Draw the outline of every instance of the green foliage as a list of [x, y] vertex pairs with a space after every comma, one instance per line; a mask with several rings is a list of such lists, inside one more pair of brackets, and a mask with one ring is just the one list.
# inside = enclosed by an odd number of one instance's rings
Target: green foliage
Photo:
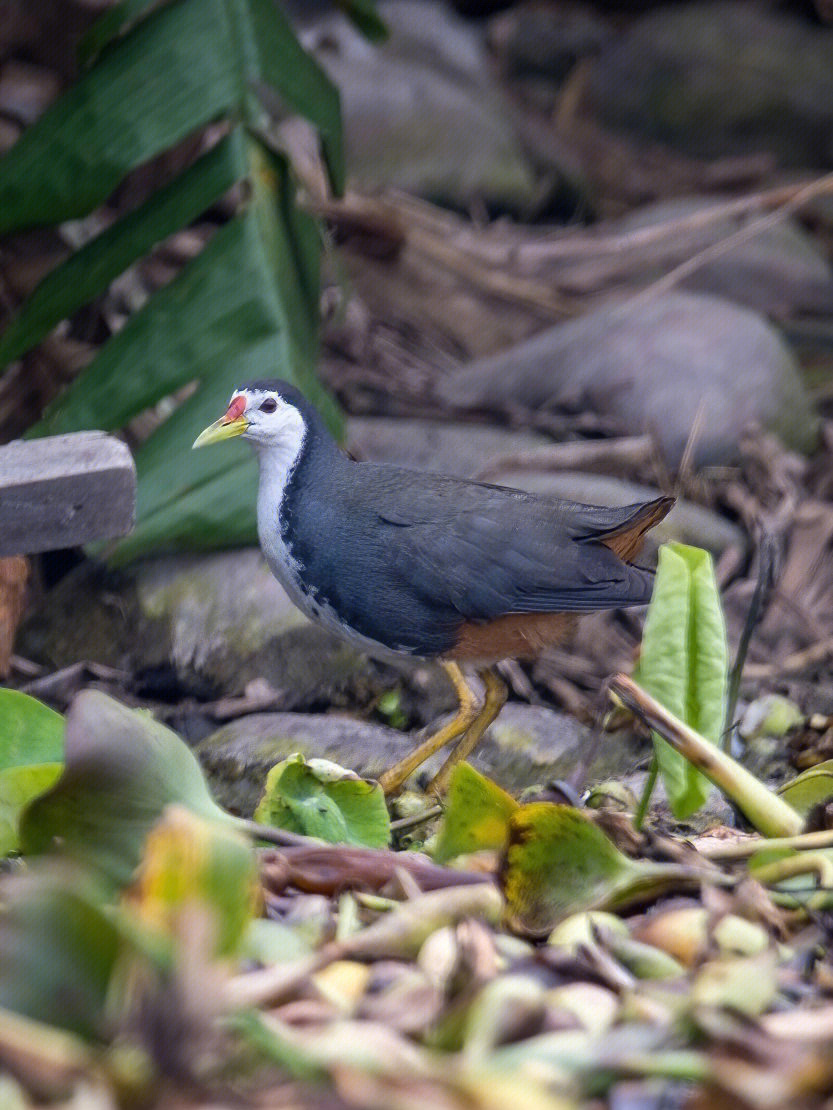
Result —
[[54, 787], [31, 804], [22, 817], [20, 833], [22, 850], [30, 856], [51, 852], [60, 844], [60, 851], [120, 887], [130, 881], [141, 856], [145, 839], [167, 805], [178, 803], [203, 818], [234, 822], [212, 799], [195, 756], [178, 736], [155, 721], [148, 712], [127, 708], [99, 691], [85, 690], [76, 698], [66, 720], [65, 771]]
[[7, 879], [3, 888], [4, 911], [0, 918], [0, 1007], [95, 1040], [105, 1036], [104, 1008], [110, 982], [123, 941], [116, 923], [105, 909], [99, 888], [88, 877], [72, 868], [49, 866]]
[[389, 816], [381, 788], [378, 784], [360, 778], [354, 773], [323, 759], [304, 760], [302, 756], [295, 755], [273, 767], [267, 777], [264, 795], [255, 813], [258, 822], [316, 837], [332, 843], [347, 843], [370, 847], [384, 847], [390, 840]]
[[18, 691], [2, 689], [0, 693], [0, 855], [7, 855], [18, 847], [18, 826], [21, 813], [31, 801], [50, 788], [60, 776], [63, 766], [65, 725], [62, 717], [38, 701]]
[[665, 890], [693, 877], [692, 870], [680, 866], [633, 859], [624, 855], [583, 811], [542, 801], [523, 806], [510, 818], [509, 839], [501, 872], [501, 881], [507, 905], [507, 914], [514, 929], [535, 936], [546, 936], [559, 921], [582, 910], [621, 908], [647, 897], [656, 897]]
[[828, 803], [833, 797], [833, 760], [826, 760], [804, 771], [778, 788], [777, 794], [805, 819], [817, 806]]
[[[136, 532], [121, 544], [121, 560], [162, 548], [204, 547], [254, 541], [254, 465], [239, 445], [191, 456], [189, 447], [198, 431], [221, 412], [234, 386], [245, 378], [278, 375], [294, 381], [327, 409], [328, 402], [315, 378], [318, 339], [320, 232], [316, 221], [294, 204], [295, 185], [285, 158], [267, 147], [262, 131], [278, 103], [302, 114], [316, 127], [334, 189], [343, 187], [343, 158], [338, 92], [312, 57], [301, 48], [290, 25], [273, 0], [127, 0], [98, 20], [83, 45], [92, 66], [0, 160], [0, 233], [83, 216], [103, 201], [128, 172], [210, 123], [225, 119], [229, 135], [141, 206], [93, 239], [43, 280], [0, 339], [0, 367], [29, 349], [159, 242], [198, 217], [238, 182], [245, 185], [237, 212], [175, 280], [148, 300], [49, 410], [34, 434], [97, 428], [113, 430], [193, 381], [201, 383], [198, 392], [176, 410], [138, 451], [139, 497]], [[362, 1], [356, 15], [368, 22], [371, 9]]]
[[257, 865], [250, 841], [225, 822], [201, 818], [182, 806], [171, 806], [147, 836], [135, 891], [136, 918], [163, 937], [173, 940], [187, 938], [190, 929], [189, 920], [196, 910], [209, 925], [208, 954], [211, 958], [226, 957], [238, 952], [255, 908], [258, 879]]
[[495, 783], [478, 772], [466, 762], [455, 767], [449, 786], [443, 817], [433, 854], [437, 862], [445, 862], [457, 856], [487, 849], [502, 849], [506, 843], [510, 817], [518, 808], [518, 803]]
[[[724, 619], [710, 554], [706, 551], [674, 542], [661, 547], [655, 585], [645, 624], [639, 664], [634, 679], [651, 695], [684, 723], [714, 743], [719, 741], [723, 727], [728, 674], [728, 653]], [[706, 800], [710, 787], [705, 777], [655, 733], [653, 737], [656, 755], [672, 811], [682, 821], [696, 811]]]

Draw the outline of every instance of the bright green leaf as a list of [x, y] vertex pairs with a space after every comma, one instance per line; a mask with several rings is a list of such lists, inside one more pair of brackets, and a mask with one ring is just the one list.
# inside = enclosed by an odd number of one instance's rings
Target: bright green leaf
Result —
[[142, 853], [146, 836], [168, 804], [179, 803], [200, 816], [232, 822], [232, 818], [212, 800], [196, 757], [177, 735], [154, 720], [149, 712], [130, 709], [97, 690], [84, 690], [75, 699], [66, 718], [66, 769], [51, 791], [37, 799], [25, 812], [21, 821], [21, 842], [24, 853], [33, 855], [58, 850], [89, 865], [118, 886], [131, 880]]
[[457, 856], [485, 849], [502, 849], [506, 843], [510, 817], [518, 808], [518, 803], [495, 783], [479, 773], [469, 763], [461, 763], [455, 768], [450, 782], [442, 821], [433, 855], [440, 864]]
[[0, 693], [0, 855], [6, 855], [18, 847], [18, 826], [21, 813], [29, 803], [50, 788], [58, 778], [63, 767], [65, 722], [62, 716], [36, 700], [18, 691], [2, 689]]
[[579, 810], [544, 802], [522, 806], [510, 817], [509, 840], [500, 875], [510, 921], [514, 929], [534, 936], [546, 936], [561, 919], [585, 910], [622, 908], [649, 896], [653, 897], [696, 879], [697, 871], [682, 866], [632, 859], [620, 852], [599, 827]]
[[[703, 550], [676, 543], [664, 545], [660, 550], [656, 581], [645, 624], [639, 664], [634, 678], [650, 694], [682, 721], [714, 743], [719, 741], [723, 727], [727, 681], [728, 653], [724, 620], [710, 554]], [[680, 820], [687, 818], [705, 802], [710, 789], [708, 781], [655, 733], [654, 744], [672, 812]]]
[[263, 797], [255, 813], [255, 819], [262, 824], [285, 828], [334, 843], [348, 843], [371, 847], [384, 847], [390, 839], [390, 822], [381, 787], [327, 761], [314, 759], [306, 761], [298, 754], [273, 767], [268, 774]]

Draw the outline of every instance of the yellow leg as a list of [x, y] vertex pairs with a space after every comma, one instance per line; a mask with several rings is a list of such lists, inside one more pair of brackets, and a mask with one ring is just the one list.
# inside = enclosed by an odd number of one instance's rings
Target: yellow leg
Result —
[[441, 794], [446, 792], [452, 771], [458, 763], [468, 758], [482, 738], [486, 730], [496, 718], [507, 699], [508, 690], [506, 685], [491, 668], [483, 668], [478, 673], [485, 686], [485, 697], [482, 708], [465, 734], [449, 755], [442, 767], [429, 785], [429, 790]]
[[454, 687], [459, 700], [458, 713], [444, 727], [421, 743], [413, 752], [383, 773], [380, 777], [379, 781], [385, 794], [389, 795], [399, 790], [408, 777], [428, 758], [449, 743], [464, 734], [478, 718], [480, 713], [477, 702], [458, 665], [452, 662], [441, 663]]

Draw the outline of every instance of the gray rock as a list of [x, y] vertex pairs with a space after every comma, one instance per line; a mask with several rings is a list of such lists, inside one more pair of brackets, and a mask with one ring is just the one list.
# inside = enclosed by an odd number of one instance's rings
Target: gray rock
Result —
[[438, 385], [439, 397], [460, 410], [556, 407], [585, 407], [615, 420], [626, 433], [651, 432], [670, 467], [678, 466], [696, 418], [700, 424], [693, 457], [697, 466], [725, 465], [737, 462], [739, 438], [755, 423], [777, 433], [789, 447], [810, 451], [817, 440], [818, 420], [802, 384], [794, 359], [774, 328], [752, 311], [704, 294], [672, 292], [601, 308], [567, 324], [557, 325], [510, 349], [472, 363]]
[[[272, 766], [293, 752], [330, 759], [367, 777], [376, 777], [387, 767], [412, 750], [423, 734], [406, 734], [379, 725], [334, 715], [281, 713], [251, 715], [234, 721], [201, 742], [195, 750], [206, 770], [215, 796], [224, 805], [247, 816], [252, 813], [261, 795], [266, 775]], [[473, 765], [513, 793], [570, 775], [587, 755], [591, 742], [591, 732], [570, 716], [545, 708], [512, 703], [506, 705], [473, 756]], [[605, 741], [590, 760], [588, 781], [594, 781], [631, 770], [638, 756], [632, 745], [617, 742], [615, 746]], [[416, 772], [411, 782], [423, 782], [438, 770], [446, 753], [439, 753]]]
[[390, 670], [383, 671], [336, 637], [309, 623], [295, 608], [271, 574], [257, 548], [195, 556], [173, 556], [139, 562], [114, 577], [87, 563], [61, 581], [21, 630], [20, 650], [57, 668], [82, 660], [91, 660], [140, 674], [156, 670], [171, 671], [180, 687], [197, 694], [240, 693], [251, 679], [263, 678], [281, 694], [287, 707], [350, 702], [363, 693], [361, 701], [390, 684]]
[[314, 52], [341, 92], [349, 179], [365, 190], [391, 185], [456, 207], [466, 207], [474, 201], [518, 213], [527, 213], [540, 203], [544, 191], [518, 140], [505, 101], [490, 73], [479, 33], [456, 16], [444, 4], [414, 0], [389, 0], [378, 8], [391, 33], [385, 44], [370, 44], [341, 14], [325, 18], [304, 32], [303, 40]]
[[747, 0], [713, 0], [706, 2], [661, 5], [635, 22], [618, 40], [604, 48], [591, 64], [589, 87], [595, 109], [608, 125], [625, 128], [673, 145], [696, 157], [736, 156], [745, 152], [772, 151], [783, 165], [826, 167], [833, 163], [833, 29], [820, 27], [804, 17]]
[[453, 423], [427, 419], [375, 417], [357, 417], [348, 421], [346, 447], [358, 458], [450, 474], [459, 477], [471, 477], [496, 457], [527, 451], [551, 442], [546, 437], [530, 432], [469, 423]]
[[[705, 261], [679, 287], [723, 297], [778, 319], [797, 313], [833, 314], [833, 269], [814, 238], [795, 220], [783, 219], [730, 246], [711, 261]], [[684, 197], [645, 206], [608, 226], [611, 232], [624, 233], [681, 219], [721, 205], [720, 201], [699, 197]], [[758, 212], [748, 216], [719, 218], [694, 231], [684, 231], [674, 237], [673, 244], [678, 253], [672, 257], [671, 264], [681, 261], [740, 231], [760, 216]], [[644, 277], [658, 276], [664, 271], [661, 265], [654, 274], [647, 272]], [[636, 276], [632, 267], [629, 277]]]

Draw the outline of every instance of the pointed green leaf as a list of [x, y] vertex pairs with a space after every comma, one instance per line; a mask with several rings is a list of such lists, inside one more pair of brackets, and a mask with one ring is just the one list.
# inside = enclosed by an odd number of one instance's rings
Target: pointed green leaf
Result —
[[455, 768], [450, 782], [442, 820], [433, 854], [436, 860], [442, 863], [457, 856], [487, 849], [503, 849], [508, 835], [509, 819], [518, 808], [518, 803], [495, 783], [479, 773], [469, 763], [461, 763]]
[[130, 880], [142, 854], [146, 836], [167, 805], [178, 802], [201, 817], [233, 821], [212, 799], [196, 757], [177, 735], [154, 720], [148, 711], [132, 710], [97, 690], [84, 690], [76, 697], [66, 718], [66, 770], [53, 788], [28, 807], [21, 820], [21, 841], [24, 854], [34, 855], [57, 850], [90, 866], [118, 886]]
[[[725, 711], [728, 653], [724, 620], [710, 554], [703, 550], [676, 543], [661, 547], [656, 581], [646, 620], [639, 663], [634, 679], [667, 709], [689, 726], [714, 743], [720, 739]], [[686, 819], [706, 801], [710, 788], [708, 781], [655, 733], [654, 744], [672, 811], [678, 819]]]
[[59, 777], [63, 767], [65, 723], [63, 717], [35, 699], [17, 691], [2, 689], [0, 693], [0, 854], [6, 855], [18, 847], [18, 826], [21, 813], [31, 801], [50, 788]]
[[50, 273], [37, 287], [0, 338], [0, 366], [5, 365], [36, 344], [53, 328], [106, 288], [117, 277], [159, 242], [191, 222], [248, 172], [249, 164], [242, 129], [237, 129], [170, 184], [156, 193], [149, 201], [91, 240]]
[[383, 793], [378, 783], [367, 781], [329, 761], [314, 759], [306, 761], [299, 754], [273, 767], [268, 774], [264, 795], [255, 813], [255, 820], [261, 823], [288, 829], [335, 843], [347, 843], [370, 847], [384, 847], [390, 839], [390, 823]]
[[149, 14], [102, 54], [97, 64], [53, 104], [0, 161], [0, 234], [37, 224], [52, 223], [84, 215], [105, 200], [126, 173], [224, 114], [256, 126], [263, 122], [263, 90], [269, 90], [316, 125], [335, 188], [340, 191], [344, 180], [338, 91], [315, 60], [303, 50], [286, 18], [272, 0], [173, 0]]

